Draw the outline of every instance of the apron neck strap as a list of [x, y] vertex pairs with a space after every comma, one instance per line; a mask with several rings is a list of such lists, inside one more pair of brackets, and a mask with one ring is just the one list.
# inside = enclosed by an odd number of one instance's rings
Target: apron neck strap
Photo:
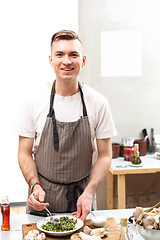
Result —
[[82, 102], [83, 108], [83, 116], [87, 116], [87, 112], [86, 107], [84, 100], [84, 96], [83, 93], [80, 82], [78, 81], [79, 88]]
[[[53, 105], [55, 93], [55, 88], [56, 80], [55, 80], [52, 87], [50, 99], [50, 105], [49, 112], [48, 116], [52, 117], [50, 116], [52, 116], [54, 110], [53, 109]], [[85, 103], [84, 101], [84, 97], [81, 85], [79, 81], [78, 80], [78, 84], [80, 92], [82, 102], [83, 108], [83, 116], [87, 116], [87, 112]]]
[[[55, 114], [53, 106], [54, 99], [55, 93], [55, 88], [56, 80], [55, 80], [52, 87], [50, 99], [50, 104], [49, 113], [47, 117], [51, 117], [52, 118], [53, 126], [53, 135], [54, 149], [58, 151], [59, 149], [59, 138], [57, 128]], [[83, 116], [87, 116], [87, 112], [84, 100], [84, 98], [81, 86], [79, 82], [78, 83], [80, 92], [83, 108]]]

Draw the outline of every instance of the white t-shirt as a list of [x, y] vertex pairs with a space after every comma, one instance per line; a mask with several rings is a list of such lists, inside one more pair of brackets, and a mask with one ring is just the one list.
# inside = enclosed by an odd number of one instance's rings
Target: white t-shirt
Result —
[[[17, 124], [18, 128], [18, 135], [31, 138], [35, 138], [36, 134], [35, 147], [39, 145], [40, 140], [44, 125], [49, 111], [50, 97], [51, 90], [47, 87], [43, 91], [39, 92], [31, 98], [23, 105], [19, 115]], [[91, 130], [91, 134], [92, 140], [93, 150], [95, 150], [94, 142], [95, 138], [100, 139], [109, 138], [115, 136], [117, 132], [114, 125], [111, 113], [107, 99], [99, 93], [88, 86], [84, 84], [82, 89], [84, 96], [84, 100], [85, 102]], [[54, 107], [55, 115], [56, 119], [62, 122], [72, 122], [78, 120], [83, 114], [81, 97], [80, 96], [80, 91], [72, 96], [65, 97], [55, 94], [54, 101]]]

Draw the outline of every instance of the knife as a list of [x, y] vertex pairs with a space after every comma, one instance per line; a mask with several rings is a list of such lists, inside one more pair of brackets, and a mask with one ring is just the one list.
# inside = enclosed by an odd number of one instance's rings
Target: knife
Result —
[[145, 140], [146, 138], [147, 146], [147, 152], [150, 152], [150, 143], [148, 134], [146, 129], [144, 129], [142, 130]]
[[155, 129], [151, 128], [151, 153], [155, 152], [154, 151], [154, 130]]
[[32, 215], [40, 216], [45, 217], [49, 216], [49, 214], [43, 212], [35, 211], [29, 211], [29, 214]]

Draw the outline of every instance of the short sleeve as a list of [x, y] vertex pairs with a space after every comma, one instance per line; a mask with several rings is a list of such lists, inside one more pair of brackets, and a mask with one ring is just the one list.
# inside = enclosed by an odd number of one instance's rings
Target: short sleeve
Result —
[[16, 130], [18, 135], [21, 136], [32, 138], [36, 137], [35, 136], [35, 132], [33, 119], [31, 111], [32, 107], [29, 103], [23, 103], [20, 107], [17, 117], [16, 126]]
[[96, 132], [96, 138], [99, 139], [108, 138], [113, 137], [117, 135], [117, 133], [113, 120], [109, 105], [107, 101], [102, 105], [102, 106], [97, 115], [97, 119]]

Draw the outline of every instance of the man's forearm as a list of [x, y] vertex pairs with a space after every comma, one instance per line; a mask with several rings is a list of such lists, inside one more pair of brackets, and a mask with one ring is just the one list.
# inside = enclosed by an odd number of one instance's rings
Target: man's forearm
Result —
[[111, 162], [111, 158], [110, 157], [102, 156], [104, 157], [99, 157], [95, 163], [92, 170], [88, 185], [87, 186], [86, 185], [85, 192], [94, 196], [100, 184], [103, 180], [107, 173]]
[[111, 139], [109, 138], [107, 139], [97, 139], [97, 143], [98, 157], [93, 167], [88, 185], [87, 186], [85, 189], [85, 193], [92, 194], [93, 197], [95, 194], [97, 189], [107, 173], [111, 163], [112, 157], [112, 150]]
[[34, 182], [38, 182], [39, 181], [38, 177], [37, 170], [35, 163], [32, 157], [30, 156], [19, 155], [18, 160], [19, 158], [19, 165], [23, 175], [25, 179], [29, 186], [30, 188], [31, 186]]
[[34, 139], [32, 138], [30, 138], [19, 136], [19, 142], [18, 157], [19, 165], [23, 175], [25, 179], [29, 186], [30, 187], [34, 182], [38, 181], [38, 175], [36, 165], [32, 157], [32, 151]]

